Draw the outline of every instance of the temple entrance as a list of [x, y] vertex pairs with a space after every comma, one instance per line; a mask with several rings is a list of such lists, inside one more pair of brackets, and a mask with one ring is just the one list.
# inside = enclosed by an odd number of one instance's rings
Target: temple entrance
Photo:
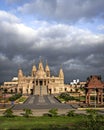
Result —
[[42, 95], [42, 86], [43, 88], [42, 84], [43, 86], [43, 81], [41, 80], [39, 81], [40, 87], [39, 85], [40, 89], [40, 95]]
[[30, 89], [30, 94], [33, 95], [33, 89]]
[[36, 80], [36, 85], [34, 87], [34, 95], [47, 95], [49, 93], [47, 91], [46, 80], [42, 79], [38, 80]]
[[52, 90], [50, 89], [48, 90], [50, 95], [52, 94]]
[[40, 86], [44, 85], [43, 84], [43, 81], [41, 79], [39, 82]]

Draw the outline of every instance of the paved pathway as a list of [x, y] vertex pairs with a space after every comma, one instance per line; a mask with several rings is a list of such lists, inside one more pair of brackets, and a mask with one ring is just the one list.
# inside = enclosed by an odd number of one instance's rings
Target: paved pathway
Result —
[[38, 96], [32, 95], [33, 96], [29, 96], [29, 97], [25, 103], [23, 104], [16, 104], [13, 109], [16, 110], [23, 110], [24, 108], [35, 109], [46, 109], [57, 108], [60, 109], [58, 108], [63, 109], [72, 109], [73, 107], [72, 106], [68, 104], [64, 104], [60, 103], [57, 99], [53, 98], [55, 97], [51, 95]]

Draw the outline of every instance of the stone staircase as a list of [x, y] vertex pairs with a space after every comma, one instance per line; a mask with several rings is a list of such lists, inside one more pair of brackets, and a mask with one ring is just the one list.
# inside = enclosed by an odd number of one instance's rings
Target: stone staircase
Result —
[[34, 95], [40, 95], [40, 86], [35, 86], [35, 91]]
[[47, 95], [48, 94], [47, 91], [47, 86], [42, 86], [41, 89], [41, 95]]
[[35, 91], [34, 95], [47, 95], [48, 94], [47, 91], [47, 86], [35, 86]]

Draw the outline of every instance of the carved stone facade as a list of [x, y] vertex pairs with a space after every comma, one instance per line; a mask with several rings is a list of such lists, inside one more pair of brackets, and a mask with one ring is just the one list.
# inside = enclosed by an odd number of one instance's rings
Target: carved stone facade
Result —
[[[4, 84], [3, 88], [5, 88], [9, 91], [15, 92], [18, 93], [26, 94], [41, 95], [53, 94], [67, 91], [68, 88], [67, 89], [65, 85], [64, 84], [64, 73], [62, 68], [60, 68], [59, 73], [57, 77], [51, 75], [50, 70], [50, 69], [47, 63], [46, 64], [45, 68], [44, 69], [43, 64], [41, 60], [40, 61], [38, 67], [38, 68], [34, 65], [33, 65], [31, 73], [31, 76], [25, 76], [23, 73], [22, 69], [19, 69], [18, 72], [18, 78], [10, 82], [4, 82]], [[70, 86], [66, 86], [68, 87]]]
[[104, 88], [104, 84], [101, 80], [101, 77], [99, 76], [90, 76], [90, 79], [89, 77], [86, 85], [86, 102], [87, 104], [91, 104], [91, 96], [92, 94], [95, 98], [95, 103], [98, 104], [103, 104], [104, 103], [103, 100], [104, 100], [103, 97], [104, 99], [103, 94]]

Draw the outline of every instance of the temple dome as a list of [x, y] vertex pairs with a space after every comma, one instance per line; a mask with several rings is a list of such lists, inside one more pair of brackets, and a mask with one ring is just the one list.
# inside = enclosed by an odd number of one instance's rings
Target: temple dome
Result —
[[38, 79], [42, 78], [45, 78], [46, 76], [46, 72], [44, 70], [42, 61], [40, 60], [37, 72], [36, 73], [36, 78], [40, 78]]
[[42, 78], [45, 78], [46, 77], [46, 73], [42, 70], [38, 70], [36, 73], [36, 78], [40, 78], [38, 79]]

